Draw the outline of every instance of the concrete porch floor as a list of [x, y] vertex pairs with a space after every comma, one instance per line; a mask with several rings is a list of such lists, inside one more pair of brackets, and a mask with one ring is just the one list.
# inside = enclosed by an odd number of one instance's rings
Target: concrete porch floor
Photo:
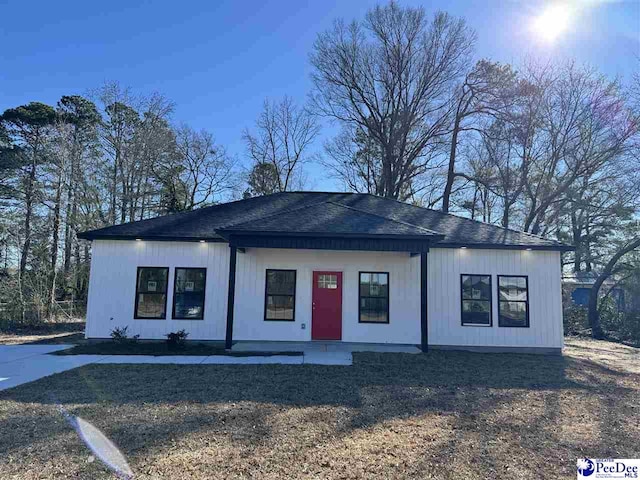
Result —
[[302, 352], [306, 354], [317, 352], [331, 352], [340, 353], [367, 352], [390, 353], [409, 353], [416, 354], [422, 352], [417, 346], [411, 345], [360, 343], [333, 341], [319, 341], [299, 342], [277, 341], [239, 341], [233, 344], [232, 351], [239, 351], [278, 352]]

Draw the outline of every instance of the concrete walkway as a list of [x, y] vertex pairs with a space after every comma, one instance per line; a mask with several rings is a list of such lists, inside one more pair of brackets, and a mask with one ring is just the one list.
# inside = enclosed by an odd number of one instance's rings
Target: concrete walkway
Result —
[[295, 351], [302, 352], [306, 355], [316, 352], [346, 353], [350, 354], [354, 352], [400, 353], [407, 353], [418, 354], [422, 352], [416, 345], [365, 343], [334, 341], [321, 341], [301, 342], [279, 341], [237, 341], [232, 348], [233, 351], [276, 352], [290, 352]]
[[309, 352], [299, 356], [282, 355], [237, 357], [220, 355], [206, 356], [154, 356], [132, 355], [47, 355], [50, 353], [72, 347], [74, 345], [0, 345], [0, 391], [33, 381], [51, 375], [93, 363], [108, 364], [179, 364], [204, 365], [227, 364], [276, 364], [299, 365], [305, 364], [322, 365], [343, 365], [347, 366], [352, 364], [352, 354], [347, 352]]

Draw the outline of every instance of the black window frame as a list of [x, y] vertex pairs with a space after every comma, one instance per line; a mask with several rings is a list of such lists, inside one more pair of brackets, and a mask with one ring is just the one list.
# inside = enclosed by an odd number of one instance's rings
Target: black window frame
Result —
[[[499, 327], [504, 328], [530, 328], [530, 318], [529, 301], [530, 293], [529, 288], [528, 275], [498, 275], [497, 289], [498, 309], [498, 323]], [[526, 325], [502, 325], [501, 322], [500, 308], [502, 302], [510, 302], [525, 303], [526, 309]], [[500, 300], [500, 279], [504, 277], [511, 278], [525, 278], [526, 299], [525, 301], [519, 300]]]
[[[376, 324], [383, 325], [390, 324], [390, 275], [388, 271], [359, 271], [358, 274], [358, 323], [371, 324]], [[383, 274], [387, 275], [387, 307], [386, 309], [387, 319], [385, 322], [368, 321], [363, 321], [361, 315], [362, 304], [361, 299], [362, 299], [361, 290], [361, 274]], [[366, 296], [363, 298], [385, 298], [377, 296], [376, 297]]]
[[[204, 315], [206, 300], [206, 293], [207, 271], [207, 267], [175, 267], [174, 270], [173, 296], [172, 303], [172, 320], [190, 320], [199, 321], [204, 320]], [[177, 270], [204, 270], [204, 280], [202, 294], [202, 306], [201, 313], [200, 317], [177, 317], [175, 313], [177, 288]]]
[[[460, 276], [460, 300], [461, 326], [468, 327], [479, 327], [484, 328], [493, 327], [493, 295], [492, 274], [462, 273]], [[463, 281], [463, 276], [472, 276], [489, 277], [489, 300], [481, 300], [479, 301], [489, 302], [489, 324], [469, 323], [464, 323], [464, 309], [463, 305], [465, 300], [469, 301], [474, 299], [465, 299], [463, 295], [464, 288]]]
[[[134, 316], [133, 315], [134, 320], [166, 320], [167, 316], [168, 287], [170, 271], [170, 267], [146, 266], [138, 266], [136, 271], [135, 284], [135, 291]], [[140, 269], [164, 269], [166, 272], [166, 284], [164, 290], [165, 299], [164, 306], [164, 315], [159, 317], [142, 317], [138, 316], [139, 294], [155, 293], [159, 294], [161, 292], [139, 292], [139, 287]]]
[[[281, 322], [295, 322], [296, 306], [297, 282], [297, 270], [293, 269], [265, 269], [265, 282], [264, 305], [264, 321], [274, 322], [272, 321]], [[281, 319], [267, 318], [268, 296], [279, 296], [288, 297], [293, 296], [293, 313], [291, 319]], [[294, 277], [293, 281], [294, 285], [293, 293], [292, 295], [276, 294], [268, 294], [268, 284], [269, 272], [275, 272], [293, 272]]]

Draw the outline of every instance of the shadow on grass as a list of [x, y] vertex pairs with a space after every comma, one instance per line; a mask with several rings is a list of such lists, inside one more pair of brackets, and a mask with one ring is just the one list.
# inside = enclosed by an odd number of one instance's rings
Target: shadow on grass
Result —
[[[352, 367], [265, 365], [89, 365], [0, 393], [0, 399], [28, 405], [41, 404], [48, 413], [34, 412], [30, 406], [19, 415], [0, 419], [0, 432], [19, 432], [38, 424], [39, 436], [12, 434], [10, 441], [0, 441], [0, 456], [37, 442], [51, 441], [62, 432], [51, 396], [75, 414], [98, 423], [130, 456], [165, 448], [177, 438], [194, 435], [226, 436], [250, 449], [268, 442], [273, 435], [270, 422], [284, 411], [320, 407], [319, 417], [307, 422], [329, 422], [323, 409], [328, 408], [332, 416], [347, 411], [333, 427], [331, 435], [344, 438], [353, 433], [389, 421], [435, 416], [452, 425], [451, 436], [445, 446], [431, 454], [443, 462], [463, 449], [469, 434], [491, 443], [497, 434], [517, 438], [518, 447], [552, 452], [548, 446], [538, 445], [536, 438], [552, 430], [559, 414], [559, 395], [575, 391], [580, 396], [601, 398], [606, 409], [604, 421], [611, 425], [609, 432], [619, 442], [624, 442], [622, 435], [611, 430], [621, 420], [614, 406], [615, 402], [636, 392], [618, 382], [619, 372], [590, 361], [565, 357], [506, 354], [488, 354], [442, 351], [422, 355], [357, 353]], [[537, 413], [529, 412], [526, 424], [506, 417], [495, 423], [496, 411], [526, 410], [529, 395], [544, 398], [545, 406]], [[496, 460], [487, 454], [482, 460], [488, 472], [500, 468]], [[603, 449], [607, 439], [603, 438], [602, 445], [591, 445], [599, 452], [611, 452], [611, 448]]]

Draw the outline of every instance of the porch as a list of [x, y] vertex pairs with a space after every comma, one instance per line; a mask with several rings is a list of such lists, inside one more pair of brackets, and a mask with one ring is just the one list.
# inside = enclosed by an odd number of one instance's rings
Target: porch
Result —
[[317, 352], [326, 352], [340, 354], [350, 354], [354, 352], [397, 353], [407, 353], [416, 354], [422, 351], [415, 345], [364, 343], [333, 341], [288, 342], [286, 341], [236, 341], [232, 347], [232, 351], [236, 351], [243, 352], [247, 351], [258, 352], [302, 352], [306, 355]]

